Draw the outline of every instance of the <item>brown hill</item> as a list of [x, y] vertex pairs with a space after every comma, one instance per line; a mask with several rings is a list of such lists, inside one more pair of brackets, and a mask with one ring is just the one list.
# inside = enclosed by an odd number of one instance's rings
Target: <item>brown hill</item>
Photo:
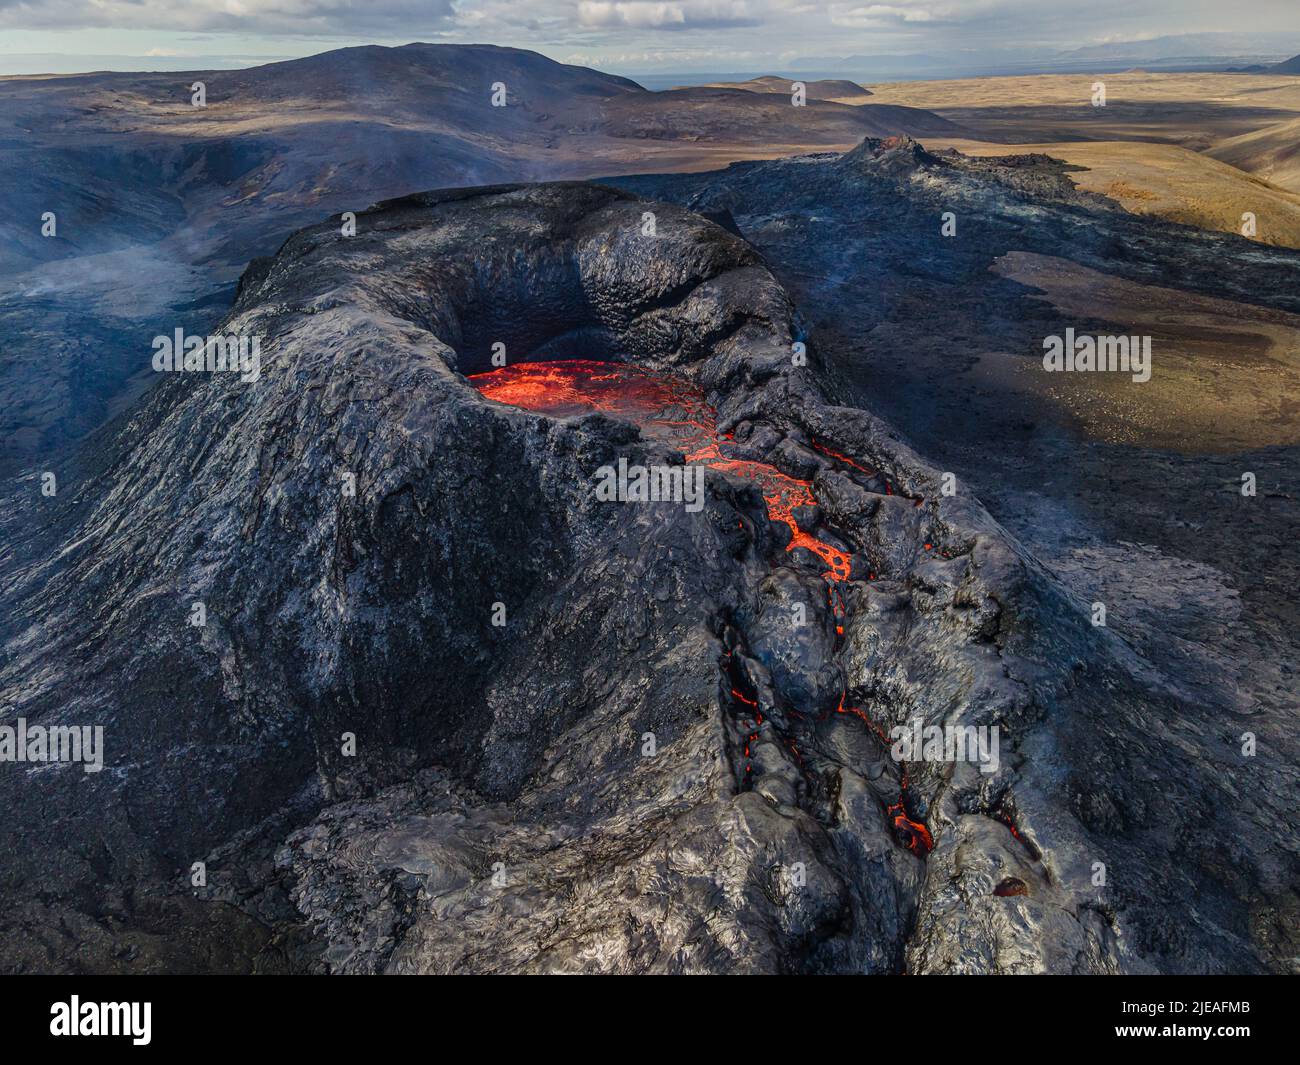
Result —
[[[231, 261], [242, 263], [269, 227], [283, 233], [328, 211], [349, 209], [432, 185], [470, 184], [724, 165], [732, 160], [812, 149], [853, 147], [867, 135], [961, 133], [950, 121], [911, 107], [846, 107], [816, 99], [796, 110], [777, 93], [706, 88], [654, 93], [626, 79], [559, 63], [525, 50], [492, 46], [414, 44], [396, 48], [365, 46], [237, 71], [85, 74], [62, 78], [0, 78], [0, 173], [14, 217], [38, 217], [54, 201], [69, 212], [58, 239], [43, 239], [28, 226], [14, 226], [0, 243], [0, 272], [43, 261], [160, 239], [183, 220], [218, 210], [224, 214], [223, 233], [238, 246]], [[205, 83], [206, 107], [193, 107], [191, 85]], [[505, 86], [506, 106], [491, 105], [496, 85]]]
[[[852, 101], [857, 102], [873, 95], [869, 90], [855, 82], [843, 79], [825, 79], [804, 82], [807, 99], [840, 102]], [[721, 82], [713, 83], [708, 87], [741, 89], [752, 92], [791, 94], [794, 79], [769, 75], [735, 83]]]
[[1300, 193], [1300, 118], [1296, 118], [1221, 141], [1208, 150], [1207, 155], [1255, 175], [1279, 187]]

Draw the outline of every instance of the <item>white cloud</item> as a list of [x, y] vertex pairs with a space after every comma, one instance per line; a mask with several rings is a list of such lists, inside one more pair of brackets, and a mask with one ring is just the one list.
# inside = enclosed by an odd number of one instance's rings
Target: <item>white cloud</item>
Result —
[[617, 28], [665, 30], [753, 25], [760, 21], [750, 4], [743, 0], [637, 0], [582, 0], [578, 5], [578, 22], [583, 27], [603, 29]]
[[1102, 41], [1231, 30], [1269, 41], [1268, 48], [1287, 48], [1273, 37], [1296, 38], [1295, 0], [1236, 0], [1232, 15], [1225, 17], [1222, 0], [1093, 0], [1001, 0], [0, 0], [0, 52], [98, 52], [107, 49], [138, 55], [151, 48], [176, 47], [181, 55], [255, 53], [298, 54], [361, 43], [399, 44], [417, 40], [491, 43], [536, 49], [551, 55], [582, 54], [595, 66], [611, 66], [627, 55], [644, 64], [724, 70], [727, 63], [757, 69], [806, 57], [923, 52], [953, 57], [1017, 52], [1041, 55]]
[[975, 21], [1007, 7], [1005, 0], [966, 0], [962, 3], [936, 3], [929, 0], [893, 0], [889, 3], [836, 3], [831, 5], [830, 17], [833, 24], [844, 27], [879, 28], [894, 26], [921, 26], [925, 24]]
[[238, 32], [306, 36], [329, 34], [413, 32], [451, 24], [455, 14], [453, 0], [380, 0], [374, 3], [339, 0], [217, 0], [205, 3], [186, 0], [0, 0], [0, 26], [24, 29], [73, 29], [102, 28], [234, 33]]

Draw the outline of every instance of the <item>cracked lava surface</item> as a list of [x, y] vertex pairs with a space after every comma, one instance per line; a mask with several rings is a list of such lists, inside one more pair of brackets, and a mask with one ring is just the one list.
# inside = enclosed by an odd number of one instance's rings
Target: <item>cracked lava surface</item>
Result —
[[[589, 360], [567, 360], [516, 364], [468, 377], [470, 382], [486, 399], [553, 417], [573, 417], [597, 411], [637, 425], [645, 435], [677, 449], [691, 465], [700, 463], [756, 483], [764, 497], [770, 518], [784, 523], [792, 530], [787, 552], [801, 546], [817, 555], [827, 567], [822, 575], [829, 583], [829, 605], [836, 619], [837, 637], [843, 637], [844, 603], [837, 585], [850, 577], [850, 555], [798, 527], [793, 510], [817, 503], [810, 482], [790, 477], [767, 463], [740, 458], [727, 454], [734, 445], [732, 434], [718, 432], [715, 412], [697, 386], [680, 378], [623, 364]], [[906, 811], [907, 778], [904, 766], [899, 799], [885, 810], [900, 842], [919, 857], [928, 854], [934, 843], [923, 822], [913, 820]], [[859, 707], [846, 705], [846, 692], [836, 710], [860, 717], [888, 748], [883, 730]], [[754, 728], [762, 728], [763, 718], [755, 701], [742, 694], [733, 682], [730, 693], [755, 718]], [[813, 441], [815, 449], [868, 476], [872, 472], [846, 456]], [[759, 735], [755, 731], [748, 738], [752, 743]]]

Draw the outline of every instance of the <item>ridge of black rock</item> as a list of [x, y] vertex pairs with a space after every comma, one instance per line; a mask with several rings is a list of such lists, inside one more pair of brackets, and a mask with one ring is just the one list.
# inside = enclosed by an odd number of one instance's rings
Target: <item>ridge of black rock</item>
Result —
[[941, 158], [929, 152], [912, 137], [905, 134], [880, 138], [868, 137], [857, 147], [840, 156], [839, 164], [846, 167], [855, 168], [870, 172], [896, 175], [911, 172], [919, 168], [937, 167], [945, 165]]
[[[9, 817], [0, 842], [12, 856], [5, 968], [51, 967], [75, 955], [90, 969], [239, 968], [383, 972], [1125, 972], [1268, 968], [1249, 907], [1283, 897], [1276, 871], [1234, 848], [1230, 865], [1186, 850], [1182, 829], [1207, 809], [1244, 834], [1250, 816], [1190, 753], [1153, 737], [1152, 721], [1183, 722], [1188, 710], [969, 496], [942, 497], [939, 475], [872, 414], [828, 401], [816, 366], [793, 366], [790, 346], [803, 335], [790, 297], [753, 246], [688, 210], [597, 184], [562, 183], [437, 191], [385, 202], [358, 216], [355, 238], [331, 221], [301, 231], [246, 274], [224, 332], [262, 336], [262, 379], [177, 375], [159, 385], [82, 463], [97, 476], [68, 486], [5, 603], [18, 611], [0, 682], [7, 718], [106, 724], [106, 771], [0, 779]], [[816, 568], [787, 553], [754, 487], [710, 471], [706, 507], [600, 505], [589, 490], [593, 470], [622, 456], [672, 463], [682, 459], [604, 415], [558, 420], [488, 403], [461, 375], [486, 370], [497, 341], [515, 361], [584, 354], [684, 375], [705, 391], [723, 428], [765, 461], [813, 483], [826, 525], [878, 579], [845, 582], [842, 643]], [[874, 731], [913, 722], [1000, 726], [1002, 770], [989, 776], [970, 763], [915, 763], [903, 776]], [[897, 832], [898, 810], [932, 835], [933, 849], [907, 845]], [[1104, 893], [1092, 881], [1096, 861], [1123, 872]], [[925, 163], [920, 146], [897, 145], [883, 156]], [[192, 601], [206, 602], [207, 626], [186, 624]], [[192, 862], [206, 862], [207, 886], [190, 888]], [[1150, 766], [1178, 792], [1151, 789]]]

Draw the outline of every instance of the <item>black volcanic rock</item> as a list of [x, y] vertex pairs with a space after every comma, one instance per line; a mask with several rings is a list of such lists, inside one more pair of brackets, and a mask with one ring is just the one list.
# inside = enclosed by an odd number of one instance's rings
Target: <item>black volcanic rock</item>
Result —
[[[939, 474], [869, 412], [829, 402], [817, 368], [789, 357], [800, 331], [791, 298], [754, 247], [686, 209], [601, 186], [569, 183], [431, 192], [377, 205], [343, 238], [337, 219], [303, 230], [246, 275], [224, 331], [263, 337], [262, 379], [175, 374], [84, 451], [24, 541], [4, 601], [11, 633], [0, 679], [5, 718], [105, 724], [107, 769], [4, 774], [5, 968], [242, 968], [344, 972], [1146, 972], [1276, 968], [1275, 915], [1290, 912], [1285, 860], [1264, 849], [1290, 801], [1281, 773], [1260, 773], [1243, 800], [1242, 770], [1225, 739], [1056, 580], [969, 495], [941, 496]], [[815, 485], [831, 535], [875, 570], [842, 584], [838, 616], [810, 551], [783, 552], [753, 485], [710, 471], [705, 507], [600, 505], [590, 489], [594, 470], [622, 456], [671, 464], [676, 456], [605, 415], [557, 420], [488, 402], [461, 375], [485, 370], [496, 342], [515, 360], [583, 355], [682, 374], [704, 389], [724, 428]], [[881, 173], [866, 160], [795, 162], [775, 195], [844, 201], [878, 189], [882, 208], [947, 180], [958, 195], [1021, 207], [1048, 185], [1065, 215], [1088, 206], [1059, 175], [931, 165], [904, 144]], [[913, 723], [999, 726], [1000, 768], [988, 775], [969, 762], [894, 762], [879, 735]], [[752, 203], [751, 168], [687, 181], [737, 183], [737, 203]], [[206, 627], [187, 623], [193, 601], [207, 604]], [[207, 885], [191, 888], [193, 862], [206, 862]]]
[[838, 161], [838, 165], [872, 174], [897, 176], [913, 174], [918, 168], [938, 167], [944, 165], [941, 158], [929, 152], [912, 137], [904, 135], [881, 138], [868, 137], [857, 147], [843, 154]]

